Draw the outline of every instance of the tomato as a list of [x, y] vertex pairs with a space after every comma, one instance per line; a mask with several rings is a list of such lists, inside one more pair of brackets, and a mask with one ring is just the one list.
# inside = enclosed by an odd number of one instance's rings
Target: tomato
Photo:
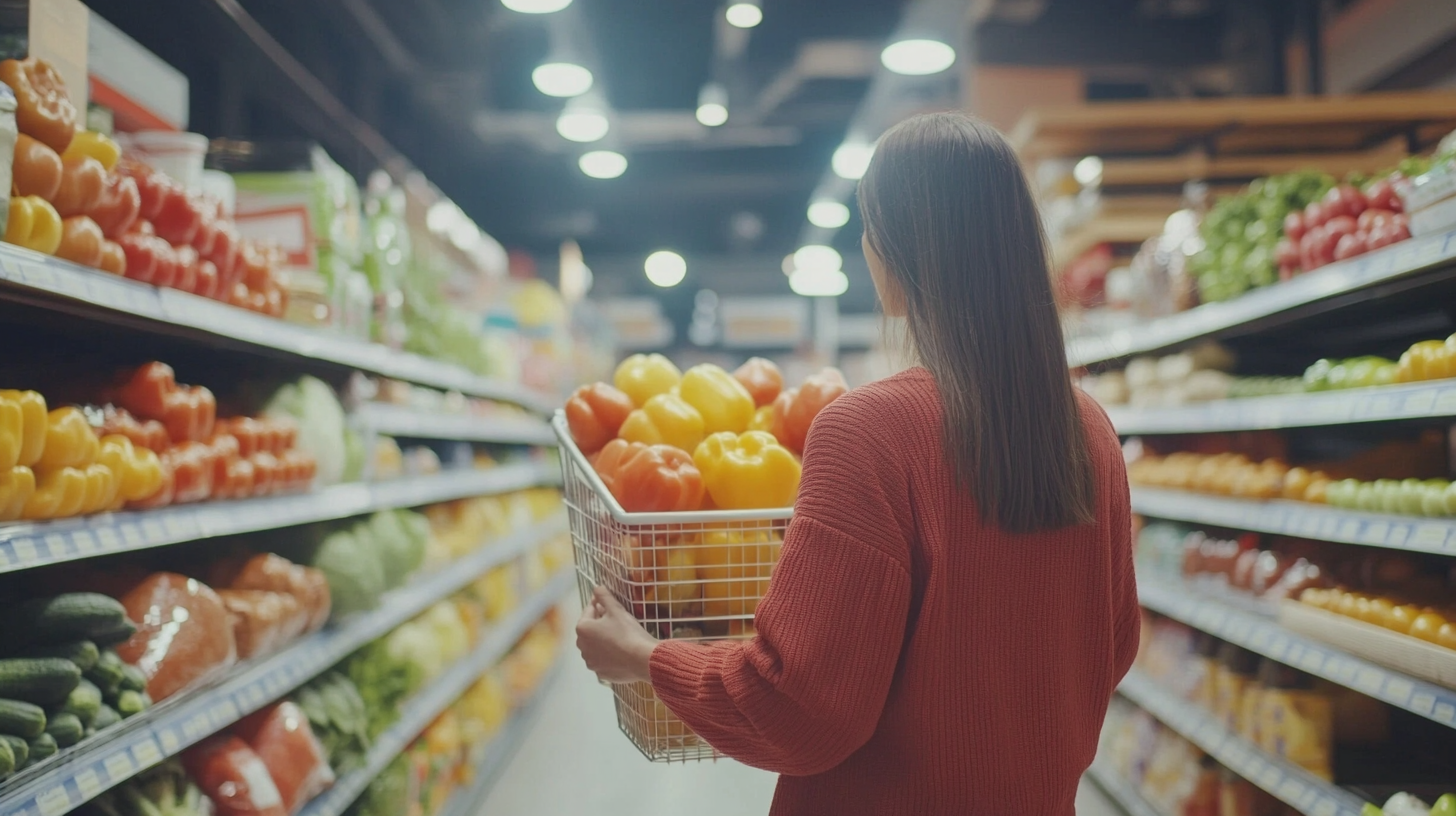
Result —
[[1403, 211], [1403, 203], [1396, 192], [1391, 180], [1387, 178], [1378, 180], [1370, 184], [1365, 194], [1370, 208], [1391, 211]]
[[1357, 225], [1358, 229], [1368, 232], [1375, 224], [1390, 221], [1397, 213], [1387, 209], [1371, 207], [1360, 214], [1357, 220]]
[[1314, 228], [1323, 224], [1327, 218], [1325, 207], [1320, 201], [1312, 201], [1306, 205], [1303, 218], [1306, 230], [1305, 237]]
[[202, 214], [194, 199], [180, 186], [172, 185], [165, 191], [160, 208], [152, 220], [158, 235], [175, 246], [189, 245], [196, 236], [201, 226]]
[[158, 236], [153, 236], [153, 242], [158, 260], [153, 284], [160, 287], [173, 287], [178, 277], [178, 260], [176, 252], [172, 245]]
[[258, 496], [267, 495], [275, 491], [280, 486], [275, 484], [278, 478], [280, 469], [278, 460], [271, 453], [260, 451], [249, 458], [253, 465], [255, 478], [253, 495]]
[[1284, 220], [1283, 228], [1285, 236], [1292, 242], [1297, 244], [1305, 232], [1307, 227], [1303, 211], [1293, 210], [1287, 214]]
[[131, 232], [119, 237], [116, 243], [123, 253], [125, 264], [125, 273], [127, 277], [144, 283], [151, 283], [155, 280], [160, 262], [161, 247], [166, 245], [153, 235], [140, 232]]
[[1286, 236], [1278, 241], [1275, 248], [1276, 263], [1282, 273], [1286, 271], [1298, 271], [1300, 264], [1300, 254], [1297, 240]]
[[1343, 214], [1332, 217], [1325, 222], [1324, 226], [1327, 232], [1333, 233], [1335, 237], [1336, 242], [1340, 236], [1354, 232], [1359, 227], [1355, 217], [1347, 214]]
[[255, 291], [262, 291], [271, 278], [271, 271], [266, 253], [262, 249], [252, 242], [242, 242], [242, 258], [243, 270], [241, 278], [249, 289]]
[[195, 292], [197, 283], [197, 268], [198, 260], [197, 251], [191, 246], [183, 245], [175, 249], [177, 275], [171, 286], [179, 290], [189, 292]]
[[136, 220], [140, 209], [140, 197], [135, 178], [115, 173], [108, 173], [102, 193], [96, 205], [88, 214], [97, 222], [106, 237], [113, 239], [127, 232]]
[[60, 155], [50, 147], [22, 132], [17, 138], [14, 151], [13, 168], [13, 184], [16, 194], [23, 196], [35, 195], [47, 200], [52, 199], [61, 185], [62, 175], [62, 161]]
[[106, 183], [106, 171], [99, 161], [88, 155], [63, 159], [61, 182], [51, 202], [63, 218], [87, 213], [100, 202]]
[[226, 433], [214, 433], [208, 444], [212, 447], [214, 462], [214, 477], [215, 497], [219, 497], [217, 490], [225, 489], [228, 479], [230, 462], [240, 459], [240, 451], [238, 439]]
[[1342, 215], [1354, 218], [1366, 209], [1367, 203], [1364, 195], [1353, 185], [1343, 184], [1335, 187], [1328, 191], [1323, 200], [1325, 218], [1329, 220]]
[[1339, 238], [1334, 251], [1334, 260], [1343, 260], [1363, 254], [1368, 251], [1368, 236], [1366, 232], [1358, 231], [1345, 234]]
[[216, 266], [211, 261], [202, 260], [197, 263], [195, 275], [196, 283], [194, 293], [204, 297], [216, 299], [218, 291], [219, 280]]

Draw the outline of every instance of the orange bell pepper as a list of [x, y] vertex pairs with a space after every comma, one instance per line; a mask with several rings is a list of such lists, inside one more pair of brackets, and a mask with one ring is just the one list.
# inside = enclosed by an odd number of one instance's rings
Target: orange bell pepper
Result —
[[777, 365], [768, 359], [760, 357], [752, 357], [733, 372], [733, 376], [741, 383], [753, 398], [756, 407], [769, 406], [783, 389], [783, 374]]
[[641, 407], [653, 396], [667, 392], [679, 384], [682, 375], [673, 363], [661, 354], [634, 354], [623, 360], [616, 369], [613, 380], [616, 387], [630, 398], [635, 406]]
[[[36, 464], [37, 471], [50, 471], [65, 467], [83, 468], [95, 462], [99, 451], [99, 441], [83, 412], [76, 407], [66, 406], [49, 411], [47, 419], [47, 427], [44, 448]], [[45, 477], [37, 475], [43, 481]]]
[[705, 434], [703, 417], [695, 408], [676, 395], [665, 393], [652, 396], [643, 407], [631, 411], [619, 429], [618, 434], [622, 440], [650, 445], [664, 444], [686, 451], [692, 451], [703, 439]]
[[600, 451], [594, 463], [594, 467], [608, 489], [627, 512], [670, 512], [697, 509], [703, 498], [703, 484], [701, 475], [686, 452], [666, 445], [646, 445], [618, 439], [610, 442]]
[[35, 492], [36, 484], [34, 475], [30, 468], [25, 466], [15, 466], [6, 471], [0, 471], [0, 521], [9, 521], [19, 519], [25, 506]]
[[76, 133], [76, 126], [81, 115], [67, 93], [62, 75], [51, 63], [38, 57], [32, 56], [22, 60], [10, 59], [0, 62], [0, 81], [10, 86], [16, 97], [16, 120], [19, 130], [32, 136], [59, 152], [65, 152]]
[[692, 459], [702, 475], [705, 488], [718, 509], [753, 509], [791, 506], [795, 500], [801, 476], [801, 466], [796, 457], [767, 433], [759, 431], [747, 431], [737, 435], [726, 432], [711, 435], [696, 448]]
[[578, 388], [566, 403], [564, 413], [572, 436], [583, 453], [588, 455], [601, 449], [607, 442], [616, 437], [620, 428], [634, 408], [632, 401], [626, 394], [609, 384], [599, 382]]
[[703, 416], [705, 433], [712, 434], [725, 431], [740, 433], [746, 430], [753, 417], [755, 407], [753, 398], [740, 382], [717, 365], [704, 364], [692, 367], [684, 374], [680, 387], [682, 399], [696, 409]]
[[806, 379], [801, 387], [783, 392], [775, 401], [772, 433], [784, 446], [801, 455], [813, 420], [824, 407], [848, 391], [848, 387], [841, 372], [833, 368], [825, 368], [821, 372]]

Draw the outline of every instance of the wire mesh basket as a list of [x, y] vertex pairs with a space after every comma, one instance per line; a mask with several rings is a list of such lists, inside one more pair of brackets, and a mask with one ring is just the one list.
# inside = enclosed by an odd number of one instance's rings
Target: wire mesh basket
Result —
[[[655, 637], [701, 641], [752, 636], [754, 615], [777, 560], [792, 509], [635, 513], [625, 512], [572, 439], [563, 415], [558, 411], [552, 424], [560, 443], [564, 491], [581, 598], [586, 605], [596, 585], [605, 586]], [[675, 717], [655, 696], [649, 683], [613, 684], [619, 727], [648, 759], [658, 762], [690, 761], [716, 758], [718, 754]]]

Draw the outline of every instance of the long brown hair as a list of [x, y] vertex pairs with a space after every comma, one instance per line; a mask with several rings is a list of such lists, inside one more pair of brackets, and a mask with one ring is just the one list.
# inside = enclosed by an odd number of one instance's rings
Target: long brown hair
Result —
[[1093, 521], [1094, 492], [1090, 461], [1067, 365], [1063, 338], [1050, 284], [1045, 238], [1034, 200], [1013, 149], [993, 127], [956, 112], [913, 117], [884, 134], [859, 188], [858, 199], [867, 239], [905, 295], [907, 330], [915, 352], [937, 382], [943, 405], [943, 445], [959, 482], [974, 492], [982, 517], [1013, 533], [1051, 530]]

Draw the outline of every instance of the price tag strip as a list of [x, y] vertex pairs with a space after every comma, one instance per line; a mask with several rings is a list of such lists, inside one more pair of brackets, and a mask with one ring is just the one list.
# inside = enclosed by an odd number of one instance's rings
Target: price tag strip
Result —
[[1456, 230], [1403, 241], [1389, 247], [1329, 265], [1279, 284], [1257, 289], [1232, 300], [1202, 305], [1181, 313], [1150, 321], [1138, 326], [1074, 339], [1067, 344], [1068, 363], [1073, 368], [1126, 356], [1155, 351], [1239, 327], [1258, 320], [1450, 263], [1456, 259]]
[[1186, 491], [1134, 486], [1131, 490], [1132, 511], [1151, 517], [1383, 548], [1456, 556], [1456, 519], [1383, 514], [1341, 509], [1320, 504], [1282, 500], [1251, 500], [1208, 495]]
[[1360, 816], [1364, 802], [1361, 798], [1281, 758], [1267, 752], [1229, 730], [1199, 707], [1164, 690], [1135, 668], [1118, 687], [1118, 693], [1187, 739], [1221, 764], [1307, 816]]
[[[401, 625], [499, 565], [516, 558], [566, 529], [564, 515], [558, 515], [486, 546], [427, 577], [389, 593], [380, 607], [304, 638], [280, 652], [233, 669], [211, 685], [184, 693], [66, 750], [0, 785], [0, 816], [60, 816], [127, 779], [219, 731], [324, 672], [362, 646]], [[479, 648], [411, 702], [411, 712], [420, 701], [435, 701], [439, 704], [409, 737], [421, 730], [503, 654], [573, 585], [574, 571], [565, 569], [488, 635]], [[442, 682], [467, 675], [463, 685], [440, 701]]]
[[1119, 805], [1128, 816], [1166, 816], [1145, 799], [1128, 780], [1124, 778], [1104, 760], [1095, 760], [1088, 770], [1086, 774], [1106, 795]]
[[420, 439], [439, 439], [554, 447], [559, 443], [549, 424], [540, 419], [511, 417], [486, 418], [460, 414], [449, 414], [417, 411], [406, 407], [379, 403], [370, 403], [356, 408], [353, 417], [359, 428], [393, 436]]
[[478, 470], [452, 471], [369, 484], [360, 483], [337, 485], [311, 493], [233, 501], [211, 502], [145, 511], [124, 512], [48, 522], [0, 524], [0, 574], [91, 557], [152, 548], [201, 539], [344, 518], [383, 509], [414, 506], [476, 496], [498, 494], [560, 481], [559, 468], [548, 463], [531, 461]]
[[1456, 416], [1456, 384], [1449, 379], [1426, 383], [1344, 390], [1340, 391], [1222, 400], [1165, 408], [1132, 408], [1124, 406], [1109, 406], [1106, 411], [1119, 435], [1176, 434], [1289, 428], [1448, 417]]
[[1235, 608], [1201, 593], [1195, 588], [1170, 581], [1147, 580], [1140, 578], [1138, 582], [1139, 600], [1144, 607], [1279, 662], [1346, 687], [1449, 727], [1456, 728], [1456, 691], [1421, 680], [1370, 662], [1284, 628], [1276, 622]]

